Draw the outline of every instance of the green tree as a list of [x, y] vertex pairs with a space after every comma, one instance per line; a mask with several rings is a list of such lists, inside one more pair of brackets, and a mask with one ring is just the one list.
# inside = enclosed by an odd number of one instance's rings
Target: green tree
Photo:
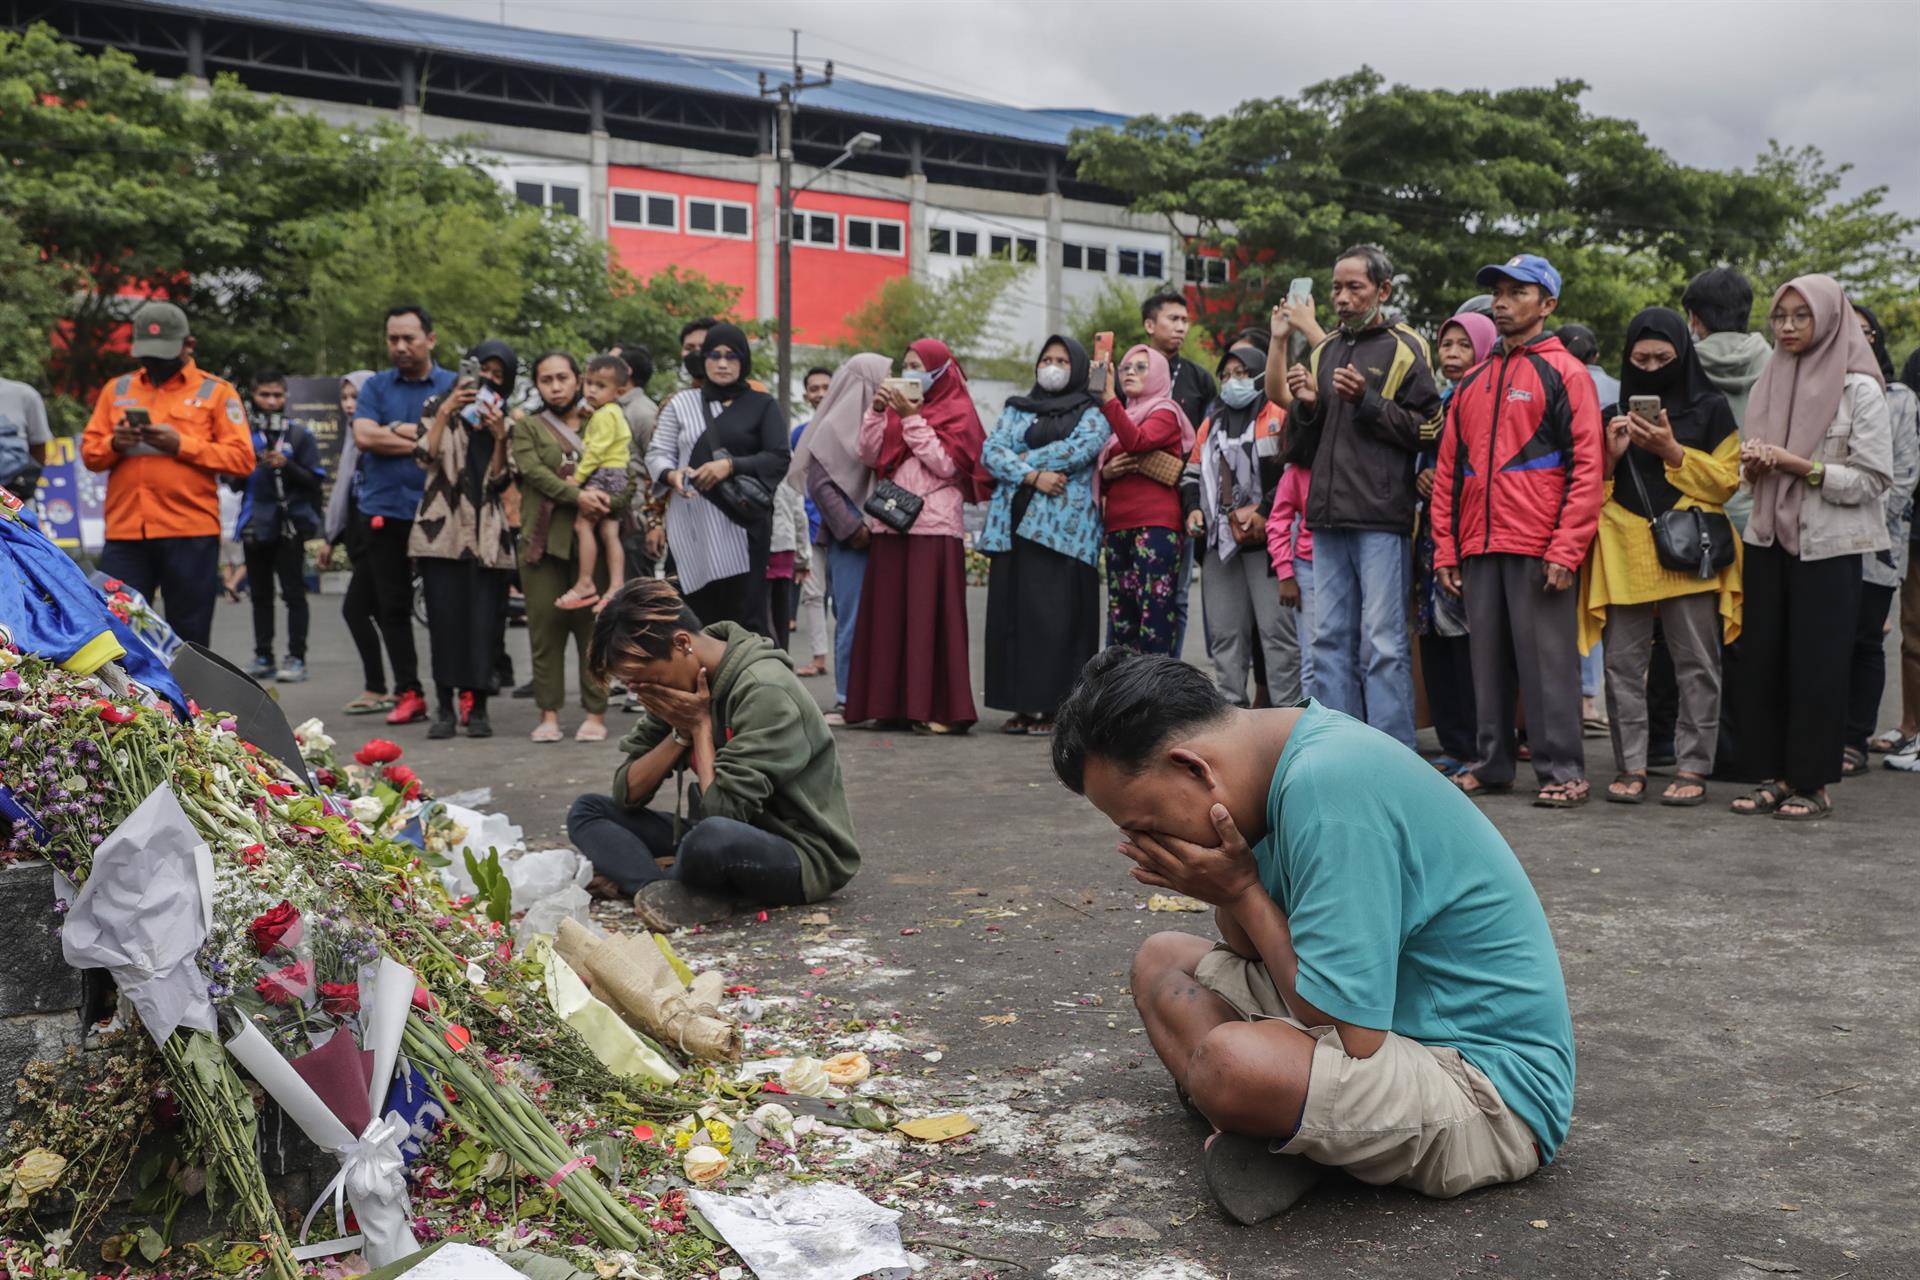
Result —
[[1605, 344], [1619, 339], [1632, 312], [1649, 300], [1673, 303], [1686, 276], [1715, 262], [1760, 262], [1794, 217], [1796, 195], [1762, 172], [1702, 170], [1678, 164], [1648, 141], [1634, 121], [1589, 114], [1579, 103], [1586, 86], [1570, 79], [1547, 87], [1452, 92], [1387, 84], [1366, 68], [1289, 97], [1249, 101], [1223, 116], [1138, 117], [1119, 130], [1081, 131], [1072, 146], [1080, 177], [1131, 196], [1133, 208], [1198, 225], [1197, 242], [1217, 246], [1236, 261], [1236, 279], [1207, 293], [1219, 312], [1208, 325], [1219, 331], [1261, 321], [1294, 275], [1310, 275], [1324, 300], [1335, 254], [1352, 243], [1375, 242], [1387, 247], [1400, 274], [1396, 302], [1413, 322], [1430, 328], [1479, 289], [1472, 277], [1479, 267], [1525, 250], [1549, 255], [1567, 278], [1561, 313], [1592, 324]]
[[26, 382], [47, 397], [49, 413], [58, 425], [69, 428], [80, 414], [79, 402], [57, 395], [46, 379], [49, 334], [54, 331], [67, 306], [69, 294], [80, 284], [71, 272], [47, 260], [39, 249], [25, 240], [12, 220], [0, 212], [0, 377]]
[[[1165, 286], [1156, 285], [1147, 290], [1139, 290], [1119, 278], [1106, 278], [1095, 295], [1068, 306], [1064, 328], [1067, 333], [1085, 344], [1091, 354], [1095, 333], [1106, 332], [1114, 333], [1114, 355], [1116, 360], [1131, 346], [1146, 340], [1140, 309], [1143, 297]], [[1195, 323], [1189, 329], [1181, 350], [1183, 357], [1205, 361], [1210, 359], [1212, 337], [1203, 323]]]
[[1024, 268], [1020, 264], [981, 258], [945, 280], [922, 280], [907, 275], [889, 280], [880, 291], [848, 319], [848, 335], [839, 347], [844, 354], [873, 350], [897, 361], [910, 343], [928, 335], [941, 339], [961, 358], [995, 365], [1013, 353], [990, 346], [988, 336], [993, 308]]

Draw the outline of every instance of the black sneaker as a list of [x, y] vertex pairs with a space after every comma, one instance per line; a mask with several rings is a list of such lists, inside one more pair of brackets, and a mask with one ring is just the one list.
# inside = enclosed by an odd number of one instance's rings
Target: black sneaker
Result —
[[1300, 1155], [1283, 1155], [1272, 1152], [1273, 1140], [1236, 1134], [1217, 1133], [1208, 1139], [1203, 1151], [1203, 1166], [1208, 1188], [1227, 1216], [1244, 1225], [1255, 1225], [1288, 1210], [1325, 1176], [1327, 1169]]
[[469, 716], [466, 727], [466, 735], [470, 738], [488, 738], [494, 735], [488, 715], [484, 712], [475, 712]]
[[513, 688], [510, 697], [517, 699], [532, 699], [535, 695], [534, 684], [530, 681], [523, 685]]
[[429, 739], [436, 740], [452, 739], [456, 734], [458, 726], [456, 715], [451, 708], [442, 708], [436, 713], [427, 735]]
[[653, 932], [667, 932], [716, 922], [733, 914], [736, 904], [732, 899], [695, 890], [678, 880], [662, 879], [646, 883], [634, 897], [635, 912], [643, 925]]

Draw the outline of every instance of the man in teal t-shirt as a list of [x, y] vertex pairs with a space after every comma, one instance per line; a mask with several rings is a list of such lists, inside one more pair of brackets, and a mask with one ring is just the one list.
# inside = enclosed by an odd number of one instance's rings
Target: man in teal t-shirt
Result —
[[1252, 711], [1231, 708], [1203, 674], [1175, 660], [1112, 649], [1094, 658], [1056, 720], [1053, 761], [1060, 779], [1115, 821], [1135, 879], [1214, 904], [1222, 943], [1175, 931], [1151, 936], [1134, 959], [1131, 988], [1150, 1040], [1187, 1104], [1216, 1128], [1202, 1159], [1210, 1188], [1231, 1216], [1252, 1223], [1285, 1209], [1333, 1165], [1362, 1180], [1444, 1197], [1526, 1177], [1554, 1155], [1570, 1124], [1574, 1076], [1573, 1029], [1558, 957], [1543, 909], [1512, 849], [1477, 807], [1428, 764], [1386, 735], [1324, 706]]

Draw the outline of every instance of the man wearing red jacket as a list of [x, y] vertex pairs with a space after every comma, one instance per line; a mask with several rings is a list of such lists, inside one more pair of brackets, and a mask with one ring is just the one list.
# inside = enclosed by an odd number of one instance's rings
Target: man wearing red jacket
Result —
[[1441, 441], [1431, 503], [1436, 573], [1446, 590], [1464, 595], [1471, 628], [1480, 763], [1459, 781], [1468, 794], [1510, 790], [1514, 781], [1516, 693], [1524, 705], [1541, 807], [1569, 808], [1585, 803], [1591, 791], [1584, 775], [1575, 583], [1596, 529], [1603, 488], [1602, 425], [1594, 386], [1586, 368], [1543, 325], [1557, 305], [1561, 276], [1545, 258], [1525, 253], [1478, 272], [1477, 282], [1493, 291], [1492, 313], [1502, 344], [1488, 360], [1468, 372], [1453, 392]]

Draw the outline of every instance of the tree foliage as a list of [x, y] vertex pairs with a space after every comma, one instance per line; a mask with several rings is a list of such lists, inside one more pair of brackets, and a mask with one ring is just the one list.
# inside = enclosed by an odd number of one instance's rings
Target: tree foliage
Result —
[[1751, 170], [1719, 171], [1682, 166], [1653, 145], [1634, 121], [1590, 114], [1580, 104], [1586, 85], [1569, 79], [1544, 87], [1453, 92], [1394, 85], [1365, 68], [1289, 96], [1249, 101], [1223, 116], [1139, 117], [1117, 130], [1080, 131], [1072, 147], [1080, 178], [1128, 194], [1135, 210], [1176, 217], [1236, 260], [1237, 278], [1209, 292], [1209, 326], [1218, 330], [1260, 320], [1295, 275], [1311, 275], [1325, 299], [1335, 254], [1357, 242], [1387, 247], [1400, 274], [1395, 300], [1411, 321], [1430, 328], [1479, 290], [1472, 277], [1479, 267], [1527, 250], [1547, 254], [1566, 277], [1560, 313], [1593, 325], [1606, 346], [1618, 342], [1633, 312], [1653, 302], [1675, 305], [1685, 280], [1696, 271], [1728, 261], [1754, 272], [1759, 292], [1786, 263], [1855, 274], [1856, 285], [1880, 274], [1880, 287], [1912, 292], [1915, 263], [1901, 244], [1915, 224], [1885, 209], [1883, 189], [1835, 204], [1835, 186], [1846, 169], [1829, 167], [1811, 150], [1769, 153]]
[[979, 259], [944, 280], [923, 280], [908, 275], [891, 279], [848, 320], [847, 336], [839, 346], [845, 354], [872, 350], [897, 361], [911, 342], [929, 336], [938, 338], [963, 359], [998, 362], [1013, 353], [994, 347], [989, 336], [993, 308], [1025, 267], [998, 259]]
[[608, 264], [608, 249], [581, 222], [518, 203], [474, 163], [462, 145], [424, 140], [394, 125], [348, 129], [290, 109], [223, 76], [201, 97], [158, 81], [118, 50], [89, 55], [40, 25], [18, 33], [0, 32], [0, 118], [6, 121], [0, 206], [64, 291], [76, 275], [80, 286], [68, 312], [67, 343], [52, 367], [29, 381], [86, 396], [127, 363], [122, 341], [126, 316], [143, 296], [166, 296], [189, 311], [203, 364], [239, 379], [264, 364], [317, 373], [382, 363], [379, 314], [397, 302], [427, 305], [456, 346], [494, 335], [528, 347], [584, 349], [624, 337], [647, 341], [664, 353], [676, 348], [678, 316], [730, 310], [738, 292], [691, 275], [668, 273], [643, 285]]

